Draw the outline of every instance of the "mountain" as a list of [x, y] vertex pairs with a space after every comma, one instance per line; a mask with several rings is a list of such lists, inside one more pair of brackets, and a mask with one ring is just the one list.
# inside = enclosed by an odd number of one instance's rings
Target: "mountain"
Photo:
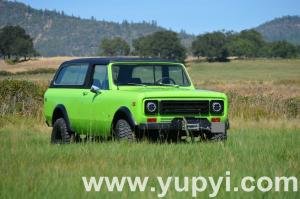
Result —
[[[123, 38], [130, 43], [134, 39], [165, 29], [157, 25], [155, 21], [150, 23], [146, 22], [136, 23], [130, 23], [126, 21], [119, 23], [104, 21], [98, 21], [93, 18], [89, 19], [82, 19], [78, 17], [68, 16], [61, 12], [45, 10], [40, 10], [34, 9], [22, 3], [2, 0], [0, 0], [0, 28], [6, 25], [18, 25], [24, 28], [29, 35], [33, 38], [35, 47], [41, 55], [46, 56], [68, 55], [75, 56], [91, 56], [96, 54], [101, 40], [106, 37], [110, 38], [118, 36]], [[182, 43], [187, 46], [190, 46], [193, 38], [193, 36], [180, 31], [179, 35], [182, 39]]]
[[258, 32], [260, 32], [267, 41], [274, 41], [285, 40], [291, 43], [295, 44], [300, 45], [300, 16], [286, 16], [279, 18], [274, 18], [276, 19], [267, 22], [255, 28]]
[[[6, 25], [18, 25], [24, 28], [31, 36], [34, 40], [35, 47], [42, 56], [92, 56], [97, 54], [100, 41], [104, 38], [121, 37], [131, 44], [133, 39], [166, 29], [157, 25], [155, 21], [150, 22], [130, 23], [126, 20], [121, 23], [94, 20], [94, 16], [90, 19], [82, 19], [78, 17], [65, 15], [64, 12], [45, 10], [38, 10], [22, 3], [4, 0], [0, 0], [0, 28]], [[294, 44], [300, 45], [300, 16], [286, 16], [264, 23], [254, 29], [262, 34], [267, 41], [272, 41], [285, 40]], [[192, 42], [196, 36], [181, 31], [179, 34], [183, 45], [190, 48]]]

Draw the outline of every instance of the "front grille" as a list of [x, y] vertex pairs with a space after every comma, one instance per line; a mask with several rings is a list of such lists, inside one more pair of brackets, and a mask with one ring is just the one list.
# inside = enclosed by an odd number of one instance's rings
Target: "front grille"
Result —
[[178, 114], [182, 115], [193, 114], [197, 114], [208, 115], [209, 113], [209, 101], [207, 100], [187, 101], [179, 100], [181, 101], [175, 100], [163, 100], [165, 101], [161, 101], [159, 106], [160, 112], [161, 115], [165, 115]]

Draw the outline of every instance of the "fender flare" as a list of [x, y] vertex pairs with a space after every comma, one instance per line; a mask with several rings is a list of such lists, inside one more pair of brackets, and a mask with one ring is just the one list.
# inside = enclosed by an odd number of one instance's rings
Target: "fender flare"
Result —
[[65, 119], [67, 126], [67, 128], [72, 131], [73, 131], [71, 127], [70, 121], [68, 116], [67, 111], [64, 105], [60, 104], [58, 104], [54, 109], [52, 116], [52, 127], [55, 121], [54, 120], [58, 118], [55, 118], [58, 111], [61, 115], [62, 113], [62, 117]]
[[121, 107], [115, 112], [112, 122], [112, 128], [115, 123], [117, 119], [121, 118], [126, 119], [129, 124], [132, 128], [133, 129], [135, 129], [136, 123], [133, 117], [131, 112], [127, 107], [123, 106]]

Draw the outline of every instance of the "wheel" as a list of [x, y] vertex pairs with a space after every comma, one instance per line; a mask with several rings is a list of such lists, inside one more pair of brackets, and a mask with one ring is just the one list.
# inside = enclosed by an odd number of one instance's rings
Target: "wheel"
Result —
[[54, 123], [52, 131], [51, 139], [51, 143], [56, 144], [66, 144], [70, 143], [70, 142], [75, 140], [75, 135], [68, 130], [66, 122], [64, 118], [58, 118]]
[[127, 121], [123, 119], [119, 119], [116, 123], [114, 130], [114, 135], [117, 140], [121, 140], [134, 141], [136, 140], [135, 135], [131, 127]]

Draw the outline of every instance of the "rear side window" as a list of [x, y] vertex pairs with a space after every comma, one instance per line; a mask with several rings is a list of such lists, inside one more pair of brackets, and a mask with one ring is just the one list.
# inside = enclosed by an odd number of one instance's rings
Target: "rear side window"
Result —
[[88, 64], [71, 64], [73, 65], [69, 65], [63, 66], [63, 67], [59, 72], [54, 82], [54, 85], [64, 85], [68, 86], [72, 85], [79, 86], [84, 85], [84, 83], [86, 75], [88, 68]]

